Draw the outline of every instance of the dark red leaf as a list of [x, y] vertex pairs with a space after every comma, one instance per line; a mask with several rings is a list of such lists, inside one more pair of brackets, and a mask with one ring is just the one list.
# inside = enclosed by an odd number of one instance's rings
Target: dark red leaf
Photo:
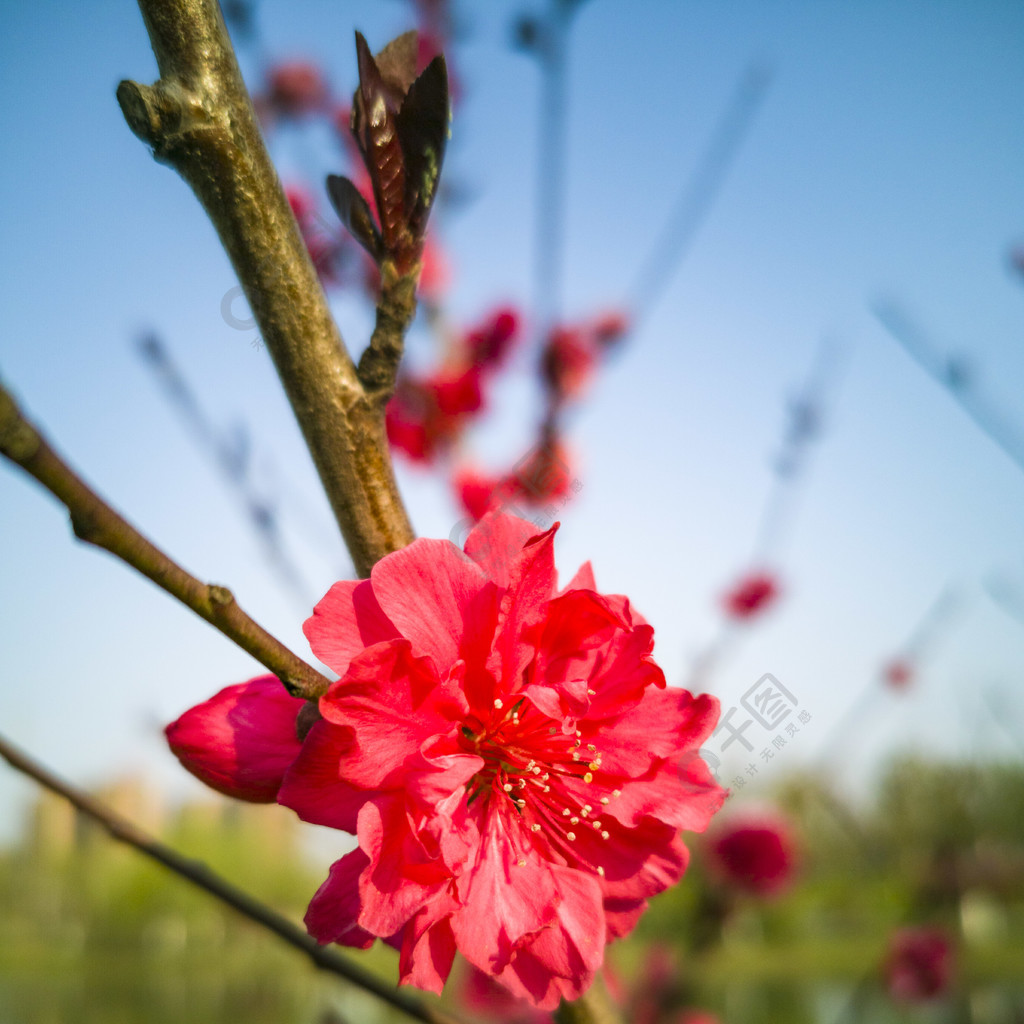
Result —
[[326, 183], [329, 197], [335, 210], [347, 229], [352, 235], [378, 263], [383, 257], [383, 245], [380, 233], [375, 223], [367, 201], [352, 182], [346, 177], [335, 175], [328, 175]]
[[[371, 178], [385, 248], [392, 252], [399, 246], [406, 222], [404, 203], [405, 185], [404, 160], [397, 129], [396, 118], [403, 97], [400, 81], [386, 82], [361, 33], [355, 32], [360, 83], [353, 102], [352, 127]], [[389, 69], [393, 70], [400, 65], [400, 46], [388, 59]]]
[[397, 129], [405, 163], [405, 204], [408, 228], [417, 244], [425, 234], [427, 218], [437, 191], [449, 131], [449, 104], [447, 72], [444, 57], [438, 54], [410, 87], [397, 116]]
[[374, 58], [375, 62], [384, 81], [396, 94], [400, 99], [406, 94], [416, 78], [418, 47], [417, 31], [411, 30], [390, 41]]

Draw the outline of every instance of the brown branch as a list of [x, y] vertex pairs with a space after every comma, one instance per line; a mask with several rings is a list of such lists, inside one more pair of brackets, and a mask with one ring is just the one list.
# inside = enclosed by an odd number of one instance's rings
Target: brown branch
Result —
[[315, 271], [266, 150], [216, 0], [138, 0], [162, 77], [153, 87], [123, 80], [116, 95], [131, 130], [153, 148], [155, 158], [174, 167], [193, 189], [215, 227], [237, 273], [303, 433], [359, 575], [366, 576], [377, 559], [412, 542], [414, 535], [394, 481], [383, 421], [383, 403], [367, 395], [333, 321]]
[[293, 695], [313, 699], [325, 692], [331, 682], [292, 652], [245, 613], [226, 587], [203, 583], [175, 563], [100, 498], [53, 450], [46, 440], [26, 417], [0, 382], [0, 453], [32, 476], [64, 504], [69, 513], [73, 531], [80, 540], [101, 547], [127, 563], [206, 620], [276, 675]]
[[113, 838], [134, 848], [273, 933], [308, 956], [317, 968], [337, 975], [375, 995], [409, 1016], [429, 1024], [461, 1024], [459, 1018], [436, 1009], [415, 996], [399, 991], [352, 961], [328, 947], [323, 946], [290, 920], [221, 877], [200, 861], [187, 857], [150, 836], [91, 796], [65, 781], [0, 736], [0, 754], [12, 767], [68, 801], [79, 811], [98, 823]]

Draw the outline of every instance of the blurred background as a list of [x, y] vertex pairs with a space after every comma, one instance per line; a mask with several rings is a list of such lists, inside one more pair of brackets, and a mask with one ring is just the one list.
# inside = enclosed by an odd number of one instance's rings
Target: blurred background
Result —
[[[614, 957], [611, 984], [637, 1021], [1024, 1021], [1024, 411], [1024, 125], [1024, 11], [1018, 3], [659, 2], [325, 3], [227, 4], [240, 62], [350, 351], [357, 355], [370, 335], [373, 283], [325, 198], [326, 173], [357, 175], [344, 127], [356, 76], [353, 28], [375, 48], [412, 26], [447, 55], [455, 86], [452, 132], [405, 379], [389, 417], [398, 473], [418, 534], [459, 539], [481, 508], [499, 503], [561, 527], [556, 551], [563, 574], [592, 559], [601, 591], [626, 593], [656, 628], [656, 654], [670, 681], [719, 695], [725, 723], [703, 753], [732, 794], [718, 834], [695, 839], [691, 880], [661, 900]], [[0, 376], [72, 464], [121, 512], [198, 577], [227, 584], [254, 617], [305, 657], [301, 624], [329, 585], [353, 572], [236, 279], [193, 195], [127, 130], [113, 95], [120, 78], [152, 81], [157, 73], [139, 12], [128, 3], [0, 5], [4, 332], [0, 336]], [[0, 470], [0, 731], [67, 777], [101, 790], [135, 818], [298, 914], [345, 842], [266, 808], [237, 807], [208, 795], [165, 750], [161, 728], [190, 705], [260, 671], [251, 659], [115, 560], [75, 543], [57, 504], [6, 463]], [[110, 844], [6, 769], [0, 773], [0, 1019], [16, 1021], [199, 1020], [371, 1020], [377, 1006], [314, 976], [295, 956]], [[516, 1019], [466, 975], [450, 995], [484, 1017]]]

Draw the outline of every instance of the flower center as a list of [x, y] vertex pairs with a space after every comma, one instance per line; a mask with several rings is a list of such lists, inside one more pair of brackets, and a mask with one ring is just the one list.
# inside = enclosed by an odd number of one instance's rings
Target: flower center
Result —
[[[483, 758], [484, 766], [467, 784], [467, 802], [483, 801], [487, 811], [502, 815], [506, 832], [518, 853], [518, 865], [525, 865], [526, 846], [538, 850], [546, 859], [555, 853], [575, 867], [587, 866], [603, 877], [604, 869], [594, 861], [592, 837], [608, 840], [615, 822], [602, 822], [599, 810], [620, 795], [619, 789], [609, 790], [601, 780], [601, 755], [594, 744], [583, 744], [580, 730], [569, 733], [522, 698], [506, 710], [501, 699], [495, 700], [494, 712], [485, 722], [475, 716], [462, 726], [463, 747]], [[592, 802], [580, 802], [575, 791], [580, 783], [594, 788]], [[577, 841], [584, 840], [585, 851]]]

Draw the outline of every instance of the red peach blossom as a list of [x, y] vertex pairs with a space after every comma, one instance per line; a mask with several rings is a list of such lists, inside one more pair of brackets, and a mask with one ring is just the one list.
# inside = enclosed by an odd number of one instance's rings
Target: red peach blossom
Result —
[[557, 328], [551, 332], [541, 355], [541, 372], [554, 401], [558, 403], [574, 400], [581, 396], [592, 378], [597, 362], [597, 354], [592, 340], [586, 332], [575, 328]]
[[728, 615], [733, 618], [742, 620], [751, 619], [763, 613], [779, 597], [779, 586], [775, 577], [768, 572], [753, 572], [740, 580], [723, 598], [723, 604]]
[[454, 474], [453, 483], [457, 497], [462, 508], [475, 520], [481, 519], [488, 511], [501, 506], [511, 499], [511, 494], [501, 494], [503, 478], [486, 474], [469, 467], [463, 467]]
[[553, 561], [553, 529], [541, 533], [523, 519], [492, 512], [469, 533], [464, 553], [449, 542], [422, 539], [376, 563], [369, 580], [335, 583], [304, 627], [314, 653], [341, 677], [319, 701], [319, 714], [281, 785], [277, 799], [309, 821], [355, 833], [359, 846], [336, 863], [307, 910], [306, 926], [319, 941], [365, 946], [380, 936], [400, 949], [400, 981], [439, 992], [457, 951], [511, 992], [544, 1010], [580, 996], [602, 964], [606, 942], [632, 931], [650, 896], [679, 881], [689, 857], [679, 829], [703, 830], [725, 796], [696, 752], [718, 721], [717, 699], [668, 688], [651, 655], [654, 633], [625, 597], [599, 595], [588, 563], [559, 591]]
[[954, 950], [950, 938], [943, 929], [922, 926], [899, 929], [892, 937], [885, 967], [885, 972], [890, 993], [897, 1000], [914, 1003], [927, 1001], [943, 995], [950, 986], [954, 970]]
[[904, 658], [895, 658], [886, 665], [883, 671], [883, 679], [887, 686], [894, 691], [902, 691], [908, 688], [913, 680], [914, 672], [912, 664]]
[[599, 315], [594, 319], [591, 325], [595, 340], [600, 346], [608, 347], [620, 341], [630, 328], [630, 321], [628, 315], [621, 311], [610, 311]]
[[498, 310], [480, 325], [469, 333], [466, 340], [470, 360], [477, 366], [498, 367], [504, 361], [519, 330], [519, 319], [515, 311], [509, 307]]
[[760, 896], [774, 896], [792, 880], [796, 864], [795, 845], [788, 827], [781, 819], [761, 813], [738, 813], [720, 823], [714, 834], [708, 837], [708, 847], [712, 871], [728, 884]]
[[296, 117], [312, 113], [322, 108], [329, 94], [329, 90], [321, 72], [314, 64], [302, 60], [278, 64], [270, 70], [266, 99], [271, 111], [279, 115]]

